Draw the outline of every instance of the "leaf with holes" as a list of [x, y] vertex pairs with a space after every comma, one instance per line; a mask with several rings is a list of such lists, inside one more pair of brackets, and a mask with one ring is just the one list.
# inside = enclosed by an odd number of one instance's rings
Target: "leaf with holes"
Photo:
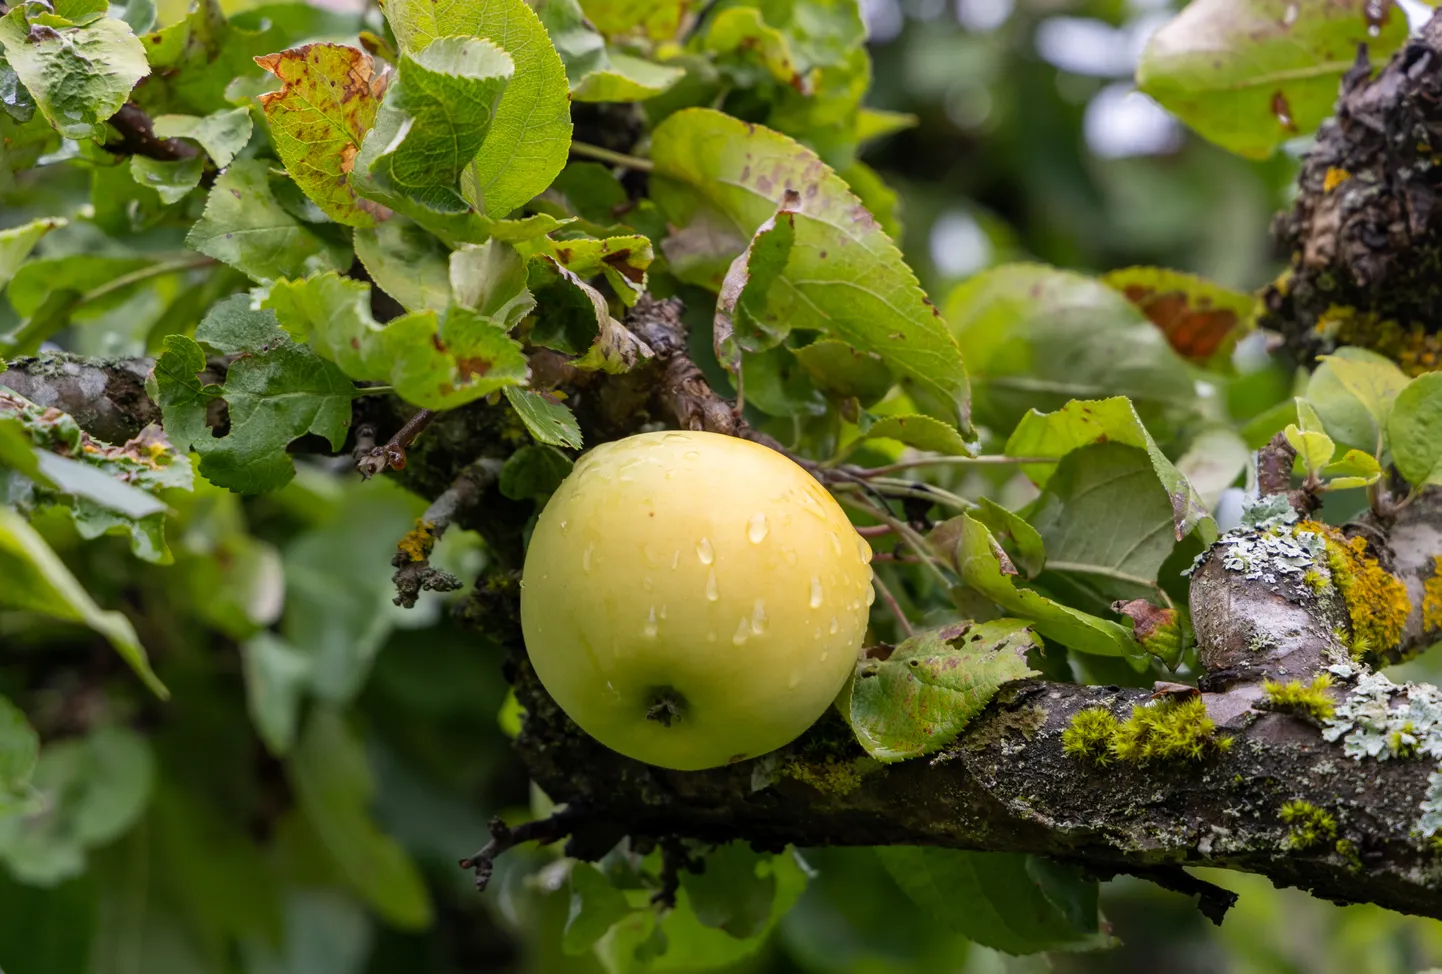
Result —
[[274, 145], [292, 179], [329, 217], [342, 224], [360, 227], [372, 226], [379, 211], [373, 202], [358, 197], [348, 179], [366, 133], [372, 128], [385, 86], [384, 77], [376, 72], [372, 58], [365, 52], [345, 45], [320, 43], [255, 58], [256, 63], [282, 81], [282, 88], [259, 96], [268, 121]]
[[[250, 296], [241, 293], [216, 304], [196, 330], [195, 340], [177, 334], [166, 337], [166, 350], [155, 362], [151, 396], [160, 404], [166, 431], [178, 451], [192, 449], [201, 456], [200, 473], [213, 483], [241, 493], [259, 493], [279, 489], [294, 477], [294, 463], [285, 448], [295, 439], [309, 432], [324, 436], [337, 451], [345, 441], [355, 389], [340, 370], [285, 334], [271, 311], [252, 309]], [[224, 355], [235, 355], [222, 386], [203, 386], [197, 375], [206, 368], [200, 341]], [[216, 397], [228, 403], [228, 433], [216, 437], [206, 423], [207, 406]]]
[[864, 659], [858, 662], [853, 678], [842, 698], [844, 711], [859, 741], [871, 757], [884, 762], [900, 761], [932, 753], [947, 746], [986, 706], [1002, 683], [1037, 675], [1026, 663], [1026, 652], [1038, 645], [1027, 623], [1013, 618], [977, 624], [962, 623], [918, 634], [901, 643], [886, 660]]
[[536, 324], [531, 333], [531, 342], [580, 357], [571, 363], [577, 368], [618, 373], [627, 371], [653, 354], [649, 347], [611, 316], [606, 300], [597, 290], [549, 256], [541, 255], [529, 261], [529, 286], [535, 296], [539, 310]]
[[788, 189], [777, 212], [757, 229], [745, 251], [733, 260], [720, 285], [713, 324], [713, 343], [718, 360], [734, 374], [739, 370], [741, 351], [760, 352], [772, 348], [784, 340], [790, 329], [790, 323], [767, 311], [767, 296], [789, 261], [795, 240], [795, 212], [800, 204], [800, 195]]

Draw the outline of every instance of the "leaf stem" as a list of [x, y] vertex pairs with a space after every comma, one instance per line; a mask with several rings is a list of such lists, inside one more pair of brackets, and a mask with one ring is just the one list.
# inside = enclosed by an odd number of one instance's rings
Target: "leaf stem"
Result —
[[654, 165], [651, 160], [629, 155], [583, 142], [571, 141], [570, 152], [575, 155], [593, 159], [648, 173], [653, 171]]
[[867, 500], [838, 495], [838, 499], [843, 505], [873, 517], [888, 525], [918, 557], [925, 568], [932, 573], [944, 591], [950, 591], [953, 583], [940, 568], [926, 541], [913, 529], [879, 505]]
[[904, 637], [909, 638], [914, 635], [914, 629], [907, 618], [893, 594], [881, 578], [880, 573], [874, 573], [872, 581], [877, 592], [888, 606], [896, 620]]
[[56, 300], [64, 291], [53, 292], [41, 309], [25, 321], [13, 332], [0, 338], [0, 348], [5, 351], [7, 357], [18, 357], [35, 353], [45, 341], [65, 327], [74, 313], [88, 304], [99, 300], [125, 288], [152, 278], [216, 264], [215, 258], [198, 255], [192, 255], [185, 258], [156, 263], [119, 276], [80, 294], [70, 291], [68, 300]]
[[898, 471], [920, 467], [954, 465], [1012, 465], [1055, 462], [1056, 458], [1032, 457], [1014, 457], [1002, 455], [984, 455], [975, 457], [953, 456], [932, 456], [913, 458], [880, 467], [862, 469], [857, 471], [860, 476], [869, 478], [886, 475]]

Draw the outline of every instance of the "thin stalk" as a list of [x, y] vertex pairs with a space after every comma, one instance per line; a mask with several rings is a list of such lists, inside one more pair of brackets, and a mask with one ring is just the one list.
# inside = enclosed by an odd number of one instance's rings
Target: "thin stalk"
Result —
[[605, 162], [648, 173], [653, 171], [654, 165], [651, 160], [625, 154], [601, 147], [582, 142], [572, 141], [569, 149], [572, 154]]
[[880, 467], [862, 469], [857, 472], [860, 476], [868, 478], [887, 475], [899, 471], [921, 467], [956, 465], [966, 466], [977, 465], [1012, 465], [1055, 462], [1057, 458], [1025, 457], [1014, 457], [999, 455], [985, 455], [974, 457], [952, 456], [933, 456], [912, 458]]
[[904, 636], [908, 638], [914, 635], [914, 629], [907, 618], [893, 594], [882, 580], [879, 573], [873, 573], [873, 585], [894, 616]]
[[945, 591], [949, 591], [954, 584], [939, 567], [925, 540], [913, 529], [880, 506], [864, 500], [843, 495], [838, 495], [838, 500], [844, 505], [875, 518], [890, 526], [921, 561], [922, 565], [932, 574]]

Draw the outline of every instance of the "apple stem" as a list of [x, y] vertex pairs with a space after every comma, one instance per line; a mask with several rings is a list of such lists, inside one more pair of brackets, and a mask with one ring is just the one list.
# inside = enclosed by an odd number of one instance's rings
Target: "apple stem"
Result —
[[681, 720], [685, 712], [687, 700], [672, 687], [660, 687], [654, 693], [651, 704], [646, 713], [647, 719], [656, 721], [669, 728], [672, 724]]

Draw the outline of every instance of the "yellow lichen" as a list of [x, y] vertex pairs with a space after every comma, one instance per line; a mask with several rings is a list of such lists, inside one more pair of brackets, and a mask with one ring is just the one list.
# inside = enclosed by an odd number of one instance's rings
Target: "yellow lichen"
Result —
[[399, 551], [404, 554], [413, 562], [420, 562], [427, 559], [435, 544], [434, 524], [421, 518], [417, 518], [415, 529], [403, 536], [397, 546]]
[[1333, 581], [1341, 593], [1351, 623], [1353, 655], [1360, 658], [1370, 652], [1386, 652], [1399, 644], [1411, 606], [1404, 583], [1381, 567], [1376, 558], [1367, 554], [1367, 542], [1363, 537], [1346, 538], [1337, 528], [1314, 521], [1300, 521], [1295, 526], [1295, 530], [1313, 532], [1324, 541]]
[[1434, 561], [1434, 573], [1424, 583], [1424, 596], [1422, 606], [1422, 619], [1424, 632], [1433, 632], [1442, 630], [1442, 556], [1435, 556]]
[[1404, 326], [1394, 320], [1379, 320], [1377, 315], [1356, 313], [1332, 315], [1330, 307], [1323, 317], [1329, 321], [1325, 330], [1321, 319], [1317, 324], [1318, 331], [1324, 331], [1340, 345], [1355, 345], [1371, 349], [1395, 361], [1404, 372], [1413, 376], [1437, 370], [1442, 362], [1442, 334], [1429, 332], [1423, 324], [1417, 323]]
[[1320, 722], [1328, 720], [1334, 715], [1335, 705], [1327, 691], [1332, 685], [1331, 676], [1322, 672], [1306, 685], [1295, 679], [1286, 683], [1269, 680], [1264, 681], [1263, 687], [1268, 705], [1273, 709], [1310, 716]]
[[1351, 174], [1347, 170], [1336, 167], [1329, 167], [1326, 172], [1324, 179], [1323, 189], [1324, 193], [1331, 193], [1335, 188], [1351, 178]]

